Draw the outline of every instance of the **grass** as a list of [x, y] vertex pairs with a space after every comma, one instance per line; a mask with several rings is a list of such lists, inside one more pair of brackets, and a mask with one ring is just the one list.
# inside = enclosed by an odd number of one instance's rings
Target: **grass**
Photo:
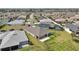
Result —
[[6, 25], [0, 29], [1, 30], [5, 30], [16, 29], [22, 29], [26, 26], [19, 25], [15, 25], [9, 26], [10, 25]]
[[46, 47], [45, 43], [40, 42], [39, 40], [27, 33], [26, 34], [29, 40], [33, 45], [27, 46], [29, 47], [25, 47], [21, 49], [20, 50], [20, 51], [24, 51], [29, 50], [30, 52], [30, 50], [34, 51], [38, 51], [42, 50], [43, 51], [47, 50], [47, 45]]
[[64, 31], [48, 30], [53, 34], [52, 36], [51, 34], [50, 39], [44, 42], [41, 42], [33, 37], [29, 34], [26, 35], [28, 36], [30, 40], [34, 45], [31, 45], [27, 47], [21, 49], [20, 51], [79, 51], [79, 42], [74, 42], [76, 41], [72, 40], [72, 36], [68, 33]]
[[74, 51], [79, 50], [79, 45], [78, 47], [79, 43], [76, 42], [72, 40], [72, 36], [68, 33], [64, 31], [60, 31], [52, 30], [50, 31], [55, 33], [55, 37], [54, 38], [50, 38], [50, 39], [44, 42], [45, 43], [49, 46], [49, 49], [47, 50], [52, 51]]

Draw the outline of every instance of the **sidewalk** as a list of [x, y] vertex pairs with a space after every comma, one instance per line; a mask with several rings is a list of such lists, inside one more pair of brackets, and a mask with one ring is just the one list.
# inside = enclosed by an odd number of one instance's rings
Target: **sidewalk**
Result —
[[49, 37], [47, 37], [42, 39], [39, 41], [43, 42], [49, 39]]
[[70, 28], [63, 27], [65, 31], [69, 33], [69, 34], [73, 33], [68, 29]]

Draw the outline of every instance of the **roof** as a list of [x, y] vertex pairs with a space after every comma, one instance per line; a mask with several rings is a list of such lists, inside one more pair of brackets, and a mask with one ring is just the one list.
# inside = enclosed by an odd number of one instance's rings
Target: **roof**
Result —
[[78, 30], [79, 25], [77, 24], [71, 23], [73, 24], [67, 24], [66, 27], [68, 27], [72, 32], [73, 30], [73, 32]]
[[40, 37], [44, 35], [49, 33], [47, 29], [40, 27], [30, 27], [32, 26], [28, 27], [25, 29], [34, 35]]
[[26, 21], [24, 20], [15, 20], [10, 22], [7, 24], [13, 25], [18, 24], [22, 24]]
[[26, 15], [21, 15], [17, 18], [26, 18]]
[[75, 25], [79, 26], [79, 21], [77, 21], [73, 24], [77, 24]]
[[72, 19], [79, 19], [79, 15], [75, 15], [75, 16], [69, 18]]
[[24, 31], [14, 30], [16, 31], [11, 31], [0, 34], [0, 40], [2, 40], [1, 45], [0, 43], [0, 48], [4, 48], [16, 45], [20, 45], [18, 44], [23, 41], [28, 41], [28, 40], [27, 36], [26, 36]]
[[55, 24], [51, 23], [53, 24], [49, 23], [41, 23], [36, 25], [39, 25], [37, 26], [44, 28], [55, 27]]
[[60, 22], [64, 22], [66, 20], [62, 18], [58, 18], [60, 19], [55, 19], [55, 21]]
[[7, 24], [9, 20], [5, 19], [6, 20], [0, 20], [0, 25]]
[[39, 21], [41, 22], [39, 23], [49, 23], [53, 21], [50, 19], [43, 19]]

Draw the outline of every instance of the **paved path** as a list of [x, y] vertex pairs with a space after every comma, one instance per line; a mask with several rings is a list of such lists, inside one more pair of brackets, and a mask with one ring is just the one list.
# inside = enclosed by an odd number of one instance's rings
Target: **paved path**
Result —
[[49, 39], [49, 37], [47, 37], [42, 39], [39, 41], [43, 42]]
[[73, 33], [68, 29], [70, 28], [63, 27], [65, 31], [69, 33], [69, 34]]

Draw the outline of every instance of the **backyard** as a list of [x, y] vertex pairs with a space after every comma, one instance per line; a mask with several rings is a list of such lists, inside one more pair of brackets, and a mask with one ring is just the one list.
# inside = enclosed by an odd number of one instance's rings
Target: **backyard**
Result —
[[[74, 41], [74, 40], [72, 40], [72, 36], [68, 33], [64, 31], [49, 30], [53, 35], [50, 36], [50, 39], [48, 39], [47, 41], [44, 42], [41, 42], [40, 41], [34, 38], [33, 40], [33, 37], [31, 36], [30, 40], [34, 42], [34, 45], [31, 45], [23, 48], [24, 48], [20, 49], [21, 51], [24, 51], [25, 50], [27, 51], [29, 50], [30, 51], [34, 50], [34, 51], [38, 51], [39, 50], [39, 51], [47, 50], [47, 51], [76, 51], [79, 50], [79, 43]], [[41, 49], [41, 48], [44, 48], [44, 49]], [[30, 35], [28, 35], [29, 37]], [[43, 43], [41, 44], [41, 43]], [[39, 47], [39, 46], [41, 46]], [[42, 47], [40, 48], [40, 47]], [[34, 40], [35, 39], [35, 40]], [[38, 47], [37, 47], [38, 46]]]
[[25, 50], [31, 51], [29, 50], [34, 51], [38, 51], [36, 50], [41, 51], [39, 50], [46, 51], [47, 49], [47, 45], [46, 47], [45, 43], [39, 41], [39, 40], [32, 36], [28, 33], [26, 31], [26, 34], [31, 44], [31, 45], [28, 46], [18, 50], [23, 51], [27, 51]]
[[49, 30], [53, 33], [54, 33], [54, 36], [51, 36], [50, 39], [44, 42], [45, 43], [49, 46], [49, 49], [47, 50], [52, 51], [52, 50], [55, 51], [66, 51], [77, 50], [74, 45], [73, 43], [76, 43], [72, 40], [72, 36], [68, 33], [64, 31], [63, 31]]

